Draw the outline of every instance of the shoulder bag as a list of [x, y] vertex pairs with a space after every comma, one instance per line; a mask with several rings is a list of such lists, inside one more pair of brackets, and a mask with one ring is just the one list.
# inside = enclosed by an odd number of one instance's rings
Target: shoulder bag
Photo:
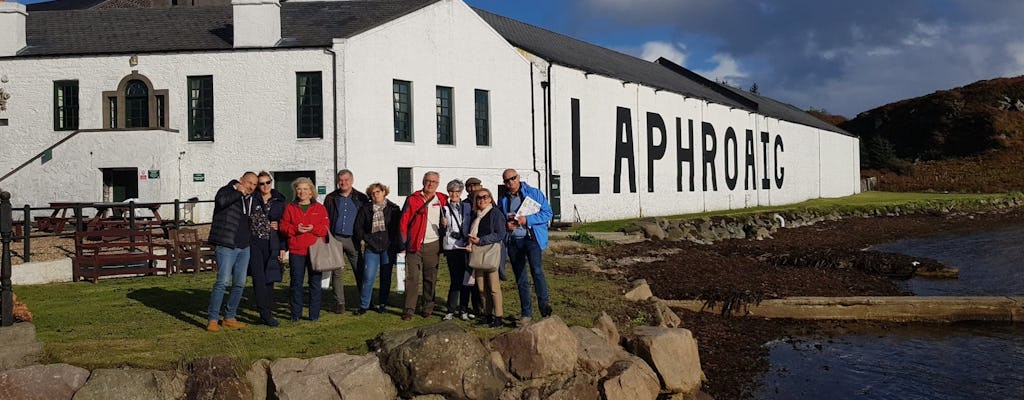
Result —
[[341, 243], [336, 241], [332, 242], [326, 236], [321, 240], [319, 237], [314, 244], [310, 246], [308, 254], [311, 268], [314, 271], [323, 272], [343, 269], [345, 261], [344, 252]]
[[496, 271], [499, 267], [502, 261], [502, 252], [501, 243], [493, 243], [486, 245], [479, 246], [475, 244], [469, 254], [469, 265], [472, 269], [485, 271], [487, 272]]

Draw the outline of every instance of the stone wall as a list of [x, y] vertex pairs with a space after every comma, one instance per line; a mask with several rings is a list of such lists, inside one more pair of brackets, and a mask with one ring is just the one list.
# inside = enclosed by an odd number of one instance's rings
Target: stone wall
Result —
[[[382, 333], [369, 342], [370, 352], [364, 355], [334, 354], [308, 359], [257, 360], [244, 375], [238, 374], [232, 360], [223, 356], [194, 360], [181, 370], [167, 371], [130, 368], [88, 370], [65, 364], [37, 365], [30, 360], [4, 365], [0, 373], [0, 398], [91, 399], [311, 399], [352, 398], [369, 400], [384, 399], [597, 399], [653, 400], [661, 396], [676, 398], [707, 397], [699, 391], [703, 379], [696, 342], [687, 329], [664, 327], [644, 327], [623, 338], [605, 313], [596, 319], [593, 328], [569, 327], [556, 315], [485, 340], [449, 321], [404, 331]], [[34, 329], [20, 329], [21, 336], [34, 336]], [[14, 328], [1, 328], [0, 333], [5, 335]]]

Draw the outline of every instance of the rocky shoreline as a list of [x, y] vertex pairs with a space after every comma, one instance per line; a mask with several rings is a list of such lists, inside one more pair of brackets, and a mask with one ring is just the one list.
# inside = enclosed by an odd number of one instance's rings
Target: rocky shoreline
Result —
[[[654, 220], [637, 225], [641, 230], [668, 225], [666, 239], [675, 236], [678, 240], [653, 240], [634, 244], [609, 246], [597, 251], [591, 263], [608, 265], [602, 261], [624, 260], [614, 265], [628, 280], [647, 279], [655, 296], [667, 299], [697, 299], [729, 303], [736, 307], [764, 299], [794, 296], [877, 296], [912, 295], [901, 291], [895, 280], [910, 278], [917, 269], [941, 270], [946, 267], [937, 261], [869, 250], [870, 246], [903, 239], [991, 230], [1024, 225], [1024, 211], [1015, 200], [962, 211], [948, 208], [892, 209], [875, 212], [858, 212], [851, 215], [805, 213], [803, 218], [796, 215], [782, 216], [788, 221], [798, 221], [799, 227], [772, 225], [780, 219], [772, 215], [727, 221], [706, 220], [675, 222]], [[684, 327], [691, 330], [699, 345], [703, 369], [708, 377], [703, 390], [714, 397], [733, 399], [751, 398], [759, 377], [768, 367], [768, 351], [762, 344], [775, 340], [787, 340], [797, 336], [842, 334], [892, 325], [878, 322], [804, 321], [732, 317], [676, 310]], [[617, 317], [625, 320], [641, 319], [653, 311], [639, 305]], [[719, 235], [732, 232], [733, 238], [710, 241], [698, 234]], [[760, 240], [738, 239], [749, 237], [757, 238], [760, 228], [770, 232]]]

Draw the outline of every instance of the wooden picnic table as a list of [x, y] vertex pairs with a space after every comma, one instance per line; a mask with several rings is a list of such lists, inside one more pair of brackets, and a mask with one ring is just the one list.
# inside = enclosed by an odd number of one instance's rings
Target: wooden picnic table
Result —
[[[95, 217], [88, 222], [86, 229], [92, 231], [111, 229], [128, 229], [130, 226], [130, 213], [131, 203], [117, 202], [108, 202], [104, 203], [93, 203], [89, 205], [97, 210]], [[135, 229], [149, 229], [160, 228], [164, 230], [164, 237], [167, 237], [167, 231], [172, 227], [168, 226], [174, 221], [166, 221], [160, 216], [159, 209], [163, 204], [155, 203], [144, 203], [136, 202], [133, 207], [137, 210], [148, 210], [153, 216], [140, 216], [136, 213], [135, 220]]]
[[[82, 202], [50, 202], [49, 206], [54, 209], [49, 217], [36, 217], [36, 223], [38, 230], [53, 233], [62, 233], [68, 221], [75, 218], [75, 210], [87, 207], [91, 207], [92, 203]], [[72, 212], [70, 217], [67, 215], [69, 210]]]

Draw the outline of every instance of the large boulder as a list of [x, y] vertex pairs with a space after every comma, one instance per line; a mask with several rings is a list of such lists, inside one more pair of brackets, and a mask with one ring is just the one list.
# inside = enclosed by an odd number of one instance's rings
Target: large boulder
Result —
[[128, 369], [99, 369], [92, 371], [91, 377], [77, 392], [74, 397], [75, 400], [106, 400], [110, 399], [129, 400], [174, 400], [184, 398], [187, 376], [183, 373], [176, 371], [166, 371], [126, 368]]
[[0, 371], [0, 399], [49, 400], [71, 400], [76, 392], [84, 385], [90, 374], [88, 370], [66, 364], [52, 364], [48, 365], [35, 365], [22, 368]]
[[663, 228], [656, 222], [640, 222], [639, 225], [644, 234], [648, 239], [657, 240], [665, 240], [667, 237], [667, 235]]
[[608, 341], [591, 330], [583, 327], [573, 326], [570, 329], [577, 339], [578, 343], [578, 364], [584, 371], [597, 376], [603, 376], [606, 369], [610, 367], [616, 362], [628, 359], [630, 355], [624, 349], [617, 345], [612, 345]]
[[630, 343], [631, 351], [647, 362], [657, 373], [663, 387], [669, 392], [678, 393], [690, 392], [698, 389], [704, 377], [701, 367], [697, 344], [690, 330], [658, 327], [640, 327], [634, 330], [634, 336]]
[[230, 358], [223, 356], [215, 356], [193, 360], [189, 365], [191, 373], [186, 382], [186, 397], [191, 400], [248, 400], [254, 398], [253, 390], [249, 383], [239, 377], [234, 367], [234, 362]]
[[634, 301], [643, 301], [648, 299], [654, 295], [645, 279], [638, 279], [630, 283], [630, 289], [626, 292], [625, 297], [627, 300]]
[[270, 377], [277, 398], [282, 400], [295, 399], [341, 399], [346, 398], [376, 400], [391, 400], [397, 396], [397, 391], [391, 379], [382, 369], [378, 357], [373, 354], [358, 356], [339, 353], [306, 360], [291, 358], [279, 359], [269, 364]]
[[491, 344], [493, 348], [501, 354], [509, 372], [522, 379], [542, 378], [558, 374], [571, 373], [576, 364], [578, 356], [578, 341], [560, 317], [553, 316], [534, 323], [502, 334], [492, 339]]
[[270, 386], [269, 369], [271, 361], [266, 359], [261, 359], [254, 362], [250, 368], [245, 374], [245, 378], [249, 383], [253, 394], [253, 398], [259, 400], [268, 398], [268, 393], [274, 393], [274, 388]]
[[592, 330], [600, 336], [606, 339], [611, 345], [620, 345], [621, 337], [618, 331], [617, 326], [614, 321], [606, 312], [603, 311], [593, 322]]
[[577, 374], [552, 391], [545, 399], [548, 400], [596, 400], [600, 399], [600, 394], [597, 387], [596, 379], [587, 375]]
[[665, 301], [655, 297], [651, 297], [650, 301], [652, 302], [656, 310], [655, 317], [658, 326], [663, 327], [676, 328], [681, 326], [682, 322], [678, 315], [673, 311]]
[[617, 362], [610, 368], [609, 373], [599, 384], [600, 391], [605, 400], [655, 400], [660, 392], [660, 387], [658, 377], [655, 373], [642, 359], [635, 357], [626, 360]]
[[12, 369], [37, 364], [41, 357], [43, 352], [42, 343], [36, 339], [36, 331], [34, 325], [28, 322], [20, 322], [8, 327], [0, 327], [0, 362], [0, 370]]
[[451, 322], [446, 322], [404, 331], [382, 333], [367, 343], [380, 358], [382, 367], [393, 379], [399, 394], [405, 398], [421, 395], [436, 394], [450, 398], [473, 399], [496, 399], [506, 384], [507, 376], [492, 359], [491, 353], [478, 338]]

